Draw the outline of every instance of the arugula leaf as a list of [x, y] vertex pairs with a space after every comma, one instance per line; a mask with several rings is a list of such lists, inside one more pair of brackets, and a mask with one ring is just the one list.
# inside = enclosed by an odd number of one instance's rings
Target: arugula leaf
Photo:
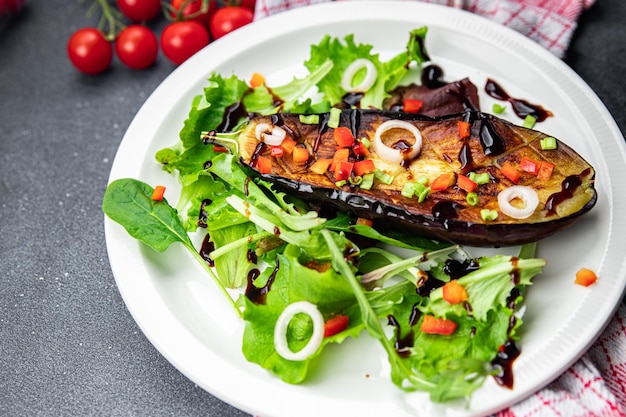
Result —
[[427, 251], [440, 249], [453, 245], [447, 242], [440, 242], [411, 233], [406, 233], [401, 231], [385, 230], [384, 233], [370, 226], [364, 225], [357, 225], [349, 215], [339, 212], [334, 219], [328, 219], [325, 223], [325, 227], [330, 230], [347, 233], [354, 234], [399, 248]]

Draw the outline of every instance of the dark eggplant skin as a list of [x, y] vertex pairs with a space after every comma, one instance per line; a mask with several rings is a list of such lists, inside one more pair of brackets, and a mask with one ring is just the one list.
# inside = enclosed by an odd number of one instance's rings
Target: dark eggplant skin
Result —
[[[343, 212], [372, 220], [375, 228], [382, 230], [389, 228], [410, 232], [442, 241], [481, 247], [503, 247], [538, 241], [571, 225], [592, 209], [597, 200], [594, 168], [565, 143], [557, 140], [557, 150], [543, 151], [539, 141], [548, 136], [538, 131], [524, 128], [486, 113], [470, 111], [438, 117], [387, 111], [353, 109], [342, 111], [340, 126], [350, 127], [356, 138], [366, 137], [371, 139], [378, 125], [387, 120], [396, 119], [407, 121], [416, 126], [422, 134], [423, 144], [420, 154], [408, 164], [396, 164], [380, 160], [374, 152], [366, 157], [375, 160], [377, 168], [393, 174], [395, 178], [391, 185], [378, 183], [368, 191], [353, 185], [337, 186], [331, 172], [322, 175], [311, 172], [308, 167], [318, 158], [331, 158], [336, 149], [332, 128], [326, 127], [327, 115], [320, 115], [320, 125], [301, 124], [297, 115], [283, 114], [253, 118], [239, 138], [239, 152], [242, 163], [256, 170], [256, 157], [270, 151], [253, 136], [256, 123], [267, 123], [281, 127], [297, 142], [309, 150], [310, 158], [308, 164], [294, 164], [289, 155], [274, 159], [272, 173], [258, 174], [282, 190], [292, 193], [319, 206], [331, 206]], [[536, 191], [540, 202], [534, 214], [523, 220], [511, 218], [500, 212], [496, 220], [484, 221], [479, 213], [482, 208], [498, 210], [497, 193], [514, 184], [500, 172], [500, 168], [505, 161], [517, 166], [523, 157], [552, 163], [556, 166], [549, 180], [537, 180], [536, 176], [522, 171], [519, 185], [528, 185]], [[471, 207], [466, 201], [466, 193], [455, 185], [444, 191], [433, 192], [422, 202], [401, 196], [403, 184], [425, 174], [432, 181], [441, 171], [462, 174], [487, 172], [492, 180], [478, 189], [479, 204]], [[458, 121], [471, 122], [472, 132], [470, 139], [459, 140]]]

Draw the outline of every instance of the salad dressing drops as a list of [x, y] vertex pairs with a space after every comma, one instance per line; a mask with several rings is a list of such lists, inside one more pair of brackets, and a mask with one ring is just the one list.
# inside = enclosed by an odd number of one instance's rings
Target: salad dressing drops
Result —
[[485, 87], [485, 91], [490, 97], [504, 101], [508, 101], [511, 105], [516, 115], [523, 119], [529, 115], [535, 118], [539, 122], [543, 121], [549, 117], [553, 116], [553, 113], [539, 105], [530, 103], [525, 100], [511, 97], [498, 83], [491, 79], [487, 79]]
[[493, 125], [489, 119], [482, 119], [481, 121], [479, 133], [479, 139], [485, 155], [493, 155], [495, 156], [500, 155], [506, 151], [506, 143], [502, 136], [497, 133]]
[[417, 283], [416, 291], [419, 296], [424, 297], [428, 297], [431, 292], [436, 289], [443, 286], [446, 283], [436, 278], [429, 272], [424, 276], [420, 277]]
[[208, 216], [208, 214], [206, 208], [208, 206], [212, 203], [212, 199], [204, 199], [201, 203], [199, 210], [199, 213], [197, 222], [197, 226], [203, 228], [207, 228]]
[[[521, 353], [521, 348], [511, 337], [517, 323], [517, 319], [515, 315], [510, 315], [507, 332], [508, 337], [506, 342], [500, 348], [498, 353], [491, 363], [492, 367], [498, 372], [494, 376], [495, 381], [502, 386], [512, 389], [514, 384], [514, 379], [512, 367], [514, 362]], [[520, 298], [522, 294], [519, 288], [515, 287], [511, 291], [506, 303], [508, 308], [514, 311], [516, 307], [516, 301]], [[514, 283], [519, 282], [519, 270], [516, 266], [511, 273]], [[510, 260], [515, 266], [520, 259], [515, 257]]]
[[[400, 324], [397, 320], [393, 315], [388, 315], [388, 325], [394, 326], [396, 335], [394, 345], [395, 350], [399, 356], [405, 358], [409, 357], [411, 353], [410, 350], [414, 345], [414, 333], [412, 329], [408, 331], [406, 335], [402, 336], [402, 329]], [[416, 311], [416, 308], [412, 309]]]
[[435, 221], [439, 222], [443, 225], [446, 230], [449, 226], [449, 220], [453, 219], [458, 218], [458, 212], [457, 210], [463, 207], [457, 203], [453, 201], [440, 201], [435, 204], [432, 209], [432, 215]]
[[325, 114], [321, 119], [318, 128], [317, 134], [314, 142], [313, 149], [314, 152], [317, 152], [323, 135], [328, 129], [328, 122], [330, 118], [330, 114]]
[[580, 175], [570, 175], [564, 179], [561, 185], [561, 191], [560, 191], [549, 196], [546, 202], [545, 207], [548, 211], [549, 214], [555, 214], [557, 206], [564, 201], [572, 198], [577, 188], [581, 186], [583, 182], [582, 179], [590, 174], [590, 169], [586, 168]]
[[280, 263], [278, 258], [276, 258], [276, 264], [272, 272], [268, 278], [264, 286], [258, 288], [254, 283], [261, 274], [260, 270], [256, 268], [250, 270], [247, 277], [247, 285], [245, 291], [245, 295], [249, 300], [255, 304], [266, 304], [267, 295], [269, 292], [278, 272], [280, 267]]
[[207, 233], [203, 240], [199, 253], [201, 256], [207, 263], [211, 267], [215, 266], [214, 260], [210, 257], [210, 253], [215, 250], [215, 244], [210, 239], [210, 235]]

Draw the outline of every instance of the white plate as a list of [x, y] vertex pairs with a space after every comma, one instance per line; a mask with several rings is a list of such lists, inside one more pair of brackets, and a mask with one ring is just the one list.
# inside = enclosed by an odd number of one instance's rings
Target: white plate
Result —
[[[410, 30], [426, 24], [429, 28], [427, 45], [434, 61], [444, 68], [449, 80], [469, 75], [481, 90], [488, 75], [501, 83], [510, 94], [542, 104], [554, 112], [555, 117], [537, 127], [566, 141], [596, 167], [599, 199], [593, 211], [572, 228], [540, 243], [538, 255], [547, 259], [549, 263], [528, 294], [521, 357], [515, 362], [515, 389], [503, 389], [490, 380], [478, 390], [469, 405], [457, 404], [433, 405], [423, 394], [406, 394], [394, 386], [388, 378], [389, 370], [382, 347], [367, 335], [327, 349], [308, 383], [297, 386], [287, 385], [258, 366], [247, 362], [240, 351], [243, 326], [197, 263], [178, 244], [159, 255], [130, 238], [122, 228], [106, 219], [105, 228], [110, 262], [121, 293], [133, 317], [157, 349], [187, 377], [217, 397], [245, 411], [264, 416], [401, 416], [424, 415], [477, 416], [492, 413], [527, 397], [557, 377], [581, 355], [601, 332], [622, 298], [626, 280], [625, 244], [626, 216], [626, 195], [621, 190], [626, 179], [626, 152], [623, 138], [610, 115], [595, 94], [570, 68], [531, 41], [510, 30], [475, 15], [446, 7], [418, 2], [331, 2], [286, 12], [249, 25], [210, 45], [176, 70], [154, 91], [136, 116], [123, 139], [112, 168], [110, 179], [130, 177], [168, 186], [168, 199], [176, 202], [177, 180], [162, 171], [154, 159], [155, 151], [175, 143], [193, 97], [201, 92], [211, 72], [234, 73], [246, 79], [255, 71], [265, 74], [270, 85], [302, 72], [302, 62], [309, 57], [309, 45], [319, 42], [326, 33], [340, 37], [354, 32], [356, 42], [372, 44], [383, 56], [398, 53], [404, 48]], [[572, 283], [576, 269], [584, 266], [599, 272], [598, 284], [585, 289]], [[482, 109], [489, 110], [493, 101], [482, 96]]]

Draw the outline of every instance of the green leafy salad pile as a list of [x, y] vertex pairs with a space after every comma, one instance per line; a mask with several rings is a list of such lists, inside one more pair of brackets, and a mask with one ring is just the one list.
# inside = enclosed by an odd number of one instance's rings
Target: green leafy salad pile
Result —
[[[429, 59], [423, 47], [427, 28], [412, 30], [405, 50], [385, 62], [367, 45], [356, 44], [352, 36], [339, 39], [327, 36], [311, 48], [310, 58], [304, 64], [309, 74], [272, 89], [264, 85], [253, 88], [235, 75], [228, 77], [213, 73], [204, 91], [194, 99], [176, 145], [157, 151], [156, 158], [163, 168], [177, 177], [181, 186], [180, 198], [174, 207], [164, 199], [153, 199], [153, 187], [135, 179], [119, 179], [110, 183], [103, 198], [103, 211], [112, 220], [122, 225], [130, 235], [162, 253], [173, 243], [183, 244], [205, 269], [245, 322], [241, 351], [248, 360], [267, 369], [285, 382], [295, 384], [304, 382], [315, 369], [314, 362], [328, 344], [339, 344], [350, 337], [371, 337], [383, 346], [391, 365], [391, 381], [404, 391], [427, 391], [434, 402], [468, 397], [490, 376], [501, 377], [507, 372], [506, 361], [496, 359], [518, 340], [521, 321], [516, 311], [532, 278], [541, 272], [546, 261], [534, 258], [534, 245], [523, 246], [519, 257], [502, 255], [474, 258], [458, 246], [392, 231], [382, 232], [343, 213], [327, 219], [295, 197], [279, 191], [239, 163], [238, 157], [202, 140], [204, 131], [236, 131], [246, 124], [248, 114], [272, 114], [280, 111], [307, 114], [324, 112], [339, 103], [345, 93], [340, 86], [341, 73], [353, 61], [362, 57], [372, 62], [378, 71], [377, 80], [361, 99], [361, 106], [380, 108], [391, 90]], [[311, 314], [296, 313], [280, 335], [276, 325], [288, 305], [305, 302], [321, 314], [327, 333], [307, 357], [294, 360], [278, 352], [277, 339], [283, 339], [292, 353], [310, 345], [312, 337], [320, 331]], [[466, 296], [463, 302], [451, 303], [444, 295], [447, 282], [459, 284]], [[206, 235], [208, 251], [195, 247], [190, 236], [195, 233]], [[241, 288], [240, 298], [232, 300], [227, 289]], [[316, 87], [319, 99], [304, 98]], [[341, 318], [339, 327], [326, 328], [329, 323], [335, 323]], [[237, 105], [246, 111], [233, 112]]]

